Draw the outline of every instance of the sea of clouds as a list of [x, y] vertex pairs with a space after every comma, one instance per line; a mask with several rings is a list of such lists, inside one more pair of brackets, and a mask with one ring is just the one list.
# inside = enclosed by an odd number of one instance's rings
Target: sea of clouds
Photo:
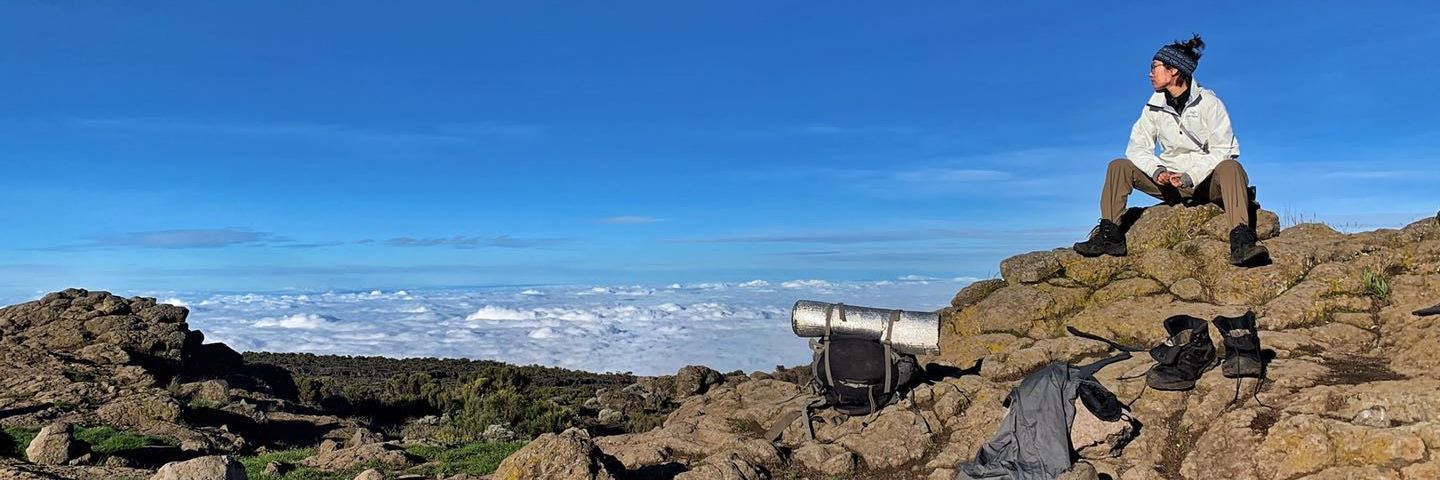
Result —
[[644, 375], [669, 374], [686, 365], [701, 364], [720, 370], [769, 371], [777, 365], [791, 366], [809, 362], [806, 340], [794, 337], [789, 324], [790, 307], [799, 299], [927, 311], [946, 306], [954, 293], [973, 279], [934, 279], [910, 276], [892, 281], [853, 282], [807, 281], [680, 284], [657, 286], [543, 286], [348, 292], [285, 293], [245, 293], [149, 292], [161, 301], [190, 308], [189, 326], [204, 332], [208, 341], [224, 342], [236, 350], [400, 357], [457, 357], [554, 366], [598, 372], [631, 372]]

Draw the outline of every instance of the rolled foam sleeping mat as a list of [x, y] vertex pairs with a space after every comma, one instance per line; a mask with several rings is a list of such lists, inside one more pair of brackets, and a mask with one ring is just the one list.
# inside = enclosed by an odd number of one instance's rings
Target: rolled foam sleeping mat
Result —
[[[792, 329], [798, 337], [823, 337], [826, 333], [826, 314], [830, 314], [830, 327], [832, 334], [853, 337], [858, 337], [882, 341], [893, 312], [898, 310], [844, 305], [842, 315], [842, 305], [813, 301], [801, 300], [796, 302], [792, 310]], [[890, 344], [894, 350], [910, 354], [926, 354], [933, 355], [939, 353], [939, 315], [935, 312], [918, 312], [899, 310], [899, 315], [890, 332]]]

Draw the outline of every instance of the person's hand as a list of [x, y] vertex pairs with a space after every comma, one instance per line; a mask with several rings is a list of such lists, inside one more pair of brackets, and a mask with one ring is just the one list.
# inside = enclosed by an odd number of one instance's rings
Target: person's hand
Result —
[[1168, 171], [1162, 171], [1155, 178], [1156, 183], [1162, 185], [1169, 185], [1178, 188], [1183, 184], [1183, 179], [1181, 174]]
[[1163, 186], [1172, 183], [1171, 177], [1176, 176], [1171, 172], [1167, 171], [1162, 171], [1157, 174], [1154, 180], [1158, 184]]

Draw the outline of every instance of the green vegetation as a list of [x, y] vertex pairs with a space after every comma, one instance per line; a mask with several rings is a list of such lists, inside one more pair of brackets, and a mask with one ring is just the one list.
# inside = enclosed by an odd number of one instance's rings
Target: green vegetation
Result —
[[477, 442], [450, 449], [427, 445], [414, 445], [407, 447], [407, 451], [432, 462], [417, 468], [421, 474], [437, 476], [447, 476], [463, 473], [473, 475], [485, 475], [493, 473], [504, 459], [524, 446], [525, 442], [485, 443]]
[[627, 432], [637, 433], [650, 431], [657, 427], [662, 426], [667, 415], [638, 412], [633, 412], [626, 417], [624, 427]]
[[336, 415], [368, 418], [379, 428], [397, 428], [408, 420], [430, 415], [445, 419], [434, 431], [443, 433], [444, 441], [459, 443], [478, 442], [489, 425], [504, 425], [523, 437], [558, 431], [574, 426], [586, 426], [594, 412], [586, 412], [583, 404], [602, 388], [617, 389], [635, 382], [635, 376], [627, 374], [600, 374], [538, 366], [514, 366], [497, 362], [431, 358], [403, 359], [252, 352], [244, 354], [246, 363], [275, 365], [290, 371], [294, 377], [298, 400]]
[[38, 433], [40, 429], [36, 428], [7, 427], [3, 429], [3, 435], [0, 435], [0, 455], [15, 458], [24, 458], [24, 450]]
[[[494, 472], [502, 460], [524, 446], [525, 442], [489, 443], [476, 442], [453, 448], [419, 444], [408, 446], [407, 451], [426, 460], [425, 464], [402, 471], [392, 471], [388, 473], [406, 473], [430, 476], [448, 476], [457, 474], [486, 475]], [[269, 452], [239, 459], [246, 471], [247, 477], [253, 480], [350, 480], [363, 470], [373, 467], [386, 472], [385, 467], [373, 465], [336, 472], [323, 472], [310, 468], [296, 465], [302, 460], [315, 454], [313, 447]], [[273, 462], [292, 467], [282, 476], [264, 475], [265, 466]]]
[[1382, 302], [1387, 301], [1390, 290], [1387, 276], [1383, 273], [1371, 270], [1367, 270], [1362, 273], [1362, 283], [1366, 294]]
[[[294, 466], [298, 462], [315, 454], [314, 448], [297, 449], [274, 451], [252, 456], [248, 456], [239, 458], [240, 463], [244, 466], [247, 478], [254, 480], [350, 480], [362, 470], [335, 472], [322, 472], [306, 467]], [[263, 473], [266, 466], [272, 462], [289, 465], [293, 468], [282, 476], [267, 475]]]
[[120, 452], [149, 446], [178, 445], [172, 440], [165, 438], [120, 431], [108, 426], [97, 426], [78, 429], [75, 433], [75, 437], [91, 446], [92, 451], [104, 456], [108, 456]]
[[[109, 426], [94, 426], [76, 429], [75, 438], [89, 445], [92, 451], [102, 458], [126, 451], [149, 446], [176, 445], [174, 441], [170, 439], [117, 430]], [[0, 437], [0, 456], [24, 458], [24, 450], [39, 432], [39, 428], [6, 427]]]

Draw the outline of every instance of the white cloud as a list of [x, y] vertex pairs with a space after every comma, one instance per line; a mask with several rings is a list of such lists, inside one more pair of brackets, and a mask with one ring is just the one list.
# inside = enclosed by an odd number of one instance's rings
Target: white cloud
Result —
[[310, 313], [304, 313], [278, 318], [262, 318], [254, 323], [255, 328], [273, 328], [310, 330], [333, 327], [335, 323], [332, 318]]
[[159, 302], [157, 303], [168, 304], [181, 307], [187, 307], [191, 306], [186, 302], [178, 298], [174, 298], [172, 297]]
[[940, 280], [937, 278], [931, 277], [911, 274], [909, 275], [902, 276], [896, 279], [902, 281], [916, 281], [918, 282]]
[[536, 315], [532, 312], [526, 312], [500, 307], [490, 305], [486, 305], [467, 316], [465, 320], [469, 321], [486, 320], [524, 320], [533, 319]]
[[763, 280], [752, 280], [740, 284], [739, 286], [743, 288], [759, 288], [770, 287], [770, 282]]
[[673, 373], [684, 365], [701, 364], [724, 371], [739, 369], [768, 371], [778, 364], [795, 365], [809, 361], [806, 341], [790, 332], [789, 310], [798, 298], [886, 308], [933, 310], [947, 304], [960, 285], [949, 282], [848, 282], [799, 279], [782, 288], [729, 288], [723, 283], [685, 285], [674, 288], [642, 286], [546, 286], [547, 295], [522, 295], [534, 287], [503, 287], [466, 290], [409, 290], [409, 296], [363, 292], [291, 292], [283, 295], [180, 292], [165, 294], [191, 299], [190, 326], [241, 351], [269, 351], [404, 357], [433, 356], [489, 359], [518, 364], [539, 364], [595, 371], [633, 372], [648, 375]]
[[784, 288], [790, 289], [813, 288], [818, 288], [820, 289], [829, 288], [833, 286], [830, 282], [823, 280], [809, 279], [811, 280], [795, 280], [784, 282], [780, 285]]

